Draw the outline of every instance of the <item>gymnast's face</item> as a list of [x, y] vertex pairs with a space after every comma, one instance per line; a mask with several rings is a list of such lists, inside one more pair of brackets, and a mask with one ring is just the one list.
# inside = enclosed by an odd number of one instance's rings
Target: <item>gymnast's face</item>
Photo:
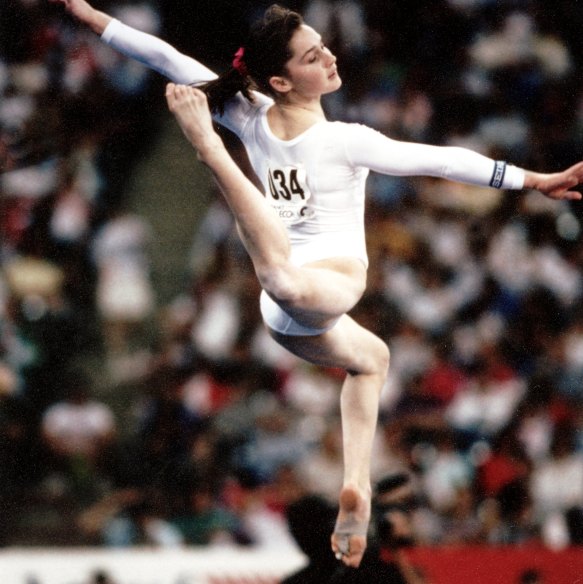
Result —
[[292, 56], [286, 64], [286, 75], [279, 77], [272, 77], [271, 82], [275, 90], [279, 93], [295, 92], [299, 96], [310, 99], [318, 98], [322, 95], [330, 93], [340, 88], [342, 83], [337, 71], [336, 58], [324, 44], [320, 35], [312, 28], [306, 25], [301, 25], [291, 38], [290, 45]]

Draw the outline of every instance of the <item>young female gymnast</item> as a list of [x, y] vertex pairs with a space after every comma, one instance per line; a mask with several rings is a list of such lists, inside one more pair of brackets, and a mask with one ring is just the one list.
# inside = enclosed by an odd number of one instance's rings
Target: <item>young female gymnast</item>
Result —
[[[535, 174], [465, 149], [398, 142], [362, 125], [326, 121], [320, 97], [341, 88], [335, 59], [315, 30], [305, 24], [298, 13], [273, 5], [253, 28], [244, 46], [236, 54], [232, 66], [221, 78], [195, 60], [180, 53], [161, 40], [131, 28], [92, 7], [84, 0], [51, 0], [63, 4], [71, 14], [102, 37], [112, 47], [160, 72], [172, 81], [167, 88], [167, 102], [187, 137], [214, 173], [229, 204], [263, 290], [260, 301], [262, 315], [272, 337], [289, 351], [315, 364], [343, 368], [347, 372], [341, 393], [341, 405], [345, 473], [339, 497], [339, 514], [331, 540], [332, 549], [346, 565], [358, 567], [364, 553], [370, 513], [370, 456], [377, 421], [379, 394], [388, 372], [389, 351], [385, 343], [346, 315], [359, 300], [366, 287], [367, 257], [364, 232], [364, 186], [369, 170], [395, 175], [423, 175], [503, 189], [536, 189], [554, 199], [580, 200], [581, 195], [572, 189], [583, 180], [583, 162], [555, 174]], [[265, 197], [247, 180], [229, 156], [211, 126], [209, 104], [215, 120], [239, 135], [265, 191]]]

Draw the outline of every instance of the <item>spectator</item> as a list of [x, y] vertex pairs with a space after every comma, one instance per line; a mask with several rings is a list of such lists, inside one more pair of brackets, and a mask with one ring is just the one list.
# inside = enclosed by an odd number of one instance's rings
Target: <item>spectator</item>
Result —
[[134, 344], [140, 337], [147, 319], [152, 313], [154, 302], [154, 295], [150, 279], [148, 248], [152, 236], [149, 225], [137, 215], [119, 210], [101, 226], [92, 243], [91, 250], [97, 269], [97, 307], [103, 323], [106, 349], [111, 356], [131, 352]]
[[[88, 508], [127, 485], [140, 487], [155, 477], [167, 496], [196, 476], [217, 488], [240, 463], [259, 414], [275, 400], [305, 448], [298, 456], [298, 471], [329, 442], [326, 428], [335, 426], [335, 373], [316, 376], [266, 336], [249, 301], [255, 293], [227, 210], [214, 204], [195, 237], [188, 262], [193, 278], [176, 304], [164, 308], [160, 347], [149, 347], [129, 363], [120, 352], [145, 345], [142, 324], [152, 316], [156, 299], [149, 276], [146, 225], [140, 252], [128, 260], [139, 275], [125, 289], [139, 290], [144, 302], [131, 304], [141, 315], [112, 332], [95, 314], [96, 276], [85, 250], [99, 247], [115, 208], [122, 207], [131, 169], [149, 143], [161, 91], [146, 70], [112, 52], [60, 15], [47, 2], [14, 0], [0, 4], [0, 170], [3, 279], [0, 283], [0, 388], [10, 392], [0, 400], [1, 499], [6, 509], [0, 540], [7, 545], [22, 535], [33, 502], [15, 498], [14, 491], [34, 494], [45, 473], [41, 425], [43, 413], [64, 397], [64, 373], [80, 360], [101, 371], [100, 336], [117, 348], [107, 363], [112, 377], [100, 377], [100, 400], [110, 408], [124, 406], [123, 443], [110, 442], [120, 457], [107, 462], [106, 478], [82, 505]], [[368, 195], [370, 273], [367, 293], [354, 316], [391, 345], [392, 377], [383, 391], [382, 422], [376, 441], [374, 477], [399, 470], [419, 472], [421, 503], [413, 514], [416, 533], [424, 543], [437, 544], [475, 532], [478, 517], [485, 540], [519, 543], [542, 531], [547, 544], [558, 547], [579, 542], [580, 503], [573, 489], [583, 446], [581, 415], [581, 210], [578, 205], [543, 204], [528, 194], [511, 198], [449, 187], [435, 181], [372, 178]], [[326, 105], [338, 119], [367, 122], [395, 137], [465, 146], [553, 169], [581, 152], [582, 98], [577, 10], [568, 2], [554, 3], [550, 12], [540, 3], [506, 3], [497, 10], [482, 0], [441, 0], [433, 4], [319, 0], [299, 3], [346, 55], [343, 92]], [[286, 435], [263, 432], [262, 451], [270, 450], [268, 484], [246, 491], [247, 511], [257, 508], [256, 524], [279, 535], [286, 491], [278, 453]], [[143, 29], [181, 35], [168, 25], [170, 6], [160, 5], [163, 23], [152, 2], [116, 4], [117, 15]], [[246, 362], [250, 355], [272, 375], [270, 383], [257, 383], [264, 376], [243, 367], [228, 380], [220, 373], [225, 359]], [[434, 437], [439, 427], [455, 435], [451, 467]], [[477, 476], [476, 484], [457, 489], [458, 461]], [[424, 415], [397, 422], [396, 413], [413, 404], [427, 406]], [[573, 432], [576, 444], [563, 455], [556, 454], [556, 436]], [[23, 274], [53, 282], [47, 288], [22, 291]], [[133, 381], [131, 393], [108, 392], [114, 381]], [[115, 518], [119, 525], [138, 516], [124, 508]], [[53, 544], [58, 540], [37, 530], [30, 536]], [[53, 453], [51, 469], [71, 468]], [[134, 525], [137, 536], [126, 541], [154, 541]], [[444, 417], [444, 408], [456, 403], [457, 417]], [[167, 522], [169, 510], [156, 508], [156, 517]], [[316, 481], [309, 489], [328, 491], [325, 481]], [[510, 502], [518, 499], [520, 512], [513, 516]], [[96, 532], [83, 538], [104, 542]], [[346, 27], [348, 13], [358, 26]], [[212, 7], [226, 14], [222, 1]], [[143, 378], [150, 367], [158, 376]]]
[[164, 518], [169, 512], [160, 505], [160, 497], [134, 489], [125, 489], [112, 492], [84, 510], [77, 519], [77, 523], [82, 533], [89, 543], [111, 547], [120, 548], [138, 545], [148, 545], [169, 548], [177, 547], [183, 545], [183, 538], [180, 532]]
[[52, 461], [53, 471], [63, 474], [65, 478], [81, 488], [95, 488], [95, 481], [107, 472], [107, 458], [117, 435], [117, 423], [112, 411], [107, 404], [92, 397], [88, 381], [81, 376], [74, 376], [68, 382], [67, 398], [50, 406], [43, 414], [41, 424], [43, 442]]
[[537, 464], [533, 471], [531, 479], [531, 489], [535, 513], [542, 526], [549, 545], [560, 547], [569, 543], [571, 535], [567, 523], [566, 513], [570, 513], [573, 518], [579, 516], [580, 511], [583, 507], [583, 458], [575, 449], [575, 429], [568, 420], [554, 427], [550, 456]]
[[218, 545], [233, 544], [240, 540], [245, 541], [244, 531], [240, 519], [231, 510], [220, 504], [215, 489], [210, 485], [202, 483], [187, 487], [182, 495], [178, 494], [177, 506], [171, 519], [173, 525], [181, 533], [185, 543], [191, 545]]

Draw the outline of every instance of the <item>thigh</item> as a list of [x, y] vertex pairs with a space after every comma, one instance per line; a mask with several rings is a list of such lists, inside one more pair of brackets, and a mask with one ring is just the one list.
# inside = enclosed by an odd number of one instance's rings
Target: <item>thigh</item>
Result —
[[338, 321], [341, 317], [326, 318], [305, 312], [301, 312], [295, 319], [289, 314], [278, 304], [263, 290], [260, 296], [260, 311], [264, 322], [270, 330], [286, 336], [312, 336], [319, 335], [331, 329]]
[[289, 336], [270, 330], [272, 337], [282, 346], [295, 355], [311, 363], [323, 366], [342, 368], [352, 372], [361, 373], [374, 373], [378, 371], [378, 362], [384, 360], [388, 353], [387, 345], [378, 337], [357, 323], [349, 315], [342, 315], [333, 328], [319, 335], [311, 336]]
[[366, 287], [366, 268], [360, 260], [352, 257], [338, 257], [312, 262], [298, 266], [289, 262], [278, 272], [276, 277], [259, 278], [264, 290], [286, 313], [303, 325], [318, 328], [326, 328], [330, 319], [335, 319], [353, 308], [361, 297]]

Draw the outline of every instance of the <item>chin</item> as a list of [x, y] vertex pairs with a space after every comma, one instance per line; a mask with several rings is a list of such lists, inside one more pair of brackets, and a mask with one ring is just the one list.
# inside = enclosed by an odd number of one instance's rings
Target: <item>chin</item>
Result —
[[327, 92], [330, 93], [336, 91], [341, 88], [342, 84], [342, 80], [338, 74], [336, 74], [331, 80], [330, 78], [331, 87], [329, 91]]

